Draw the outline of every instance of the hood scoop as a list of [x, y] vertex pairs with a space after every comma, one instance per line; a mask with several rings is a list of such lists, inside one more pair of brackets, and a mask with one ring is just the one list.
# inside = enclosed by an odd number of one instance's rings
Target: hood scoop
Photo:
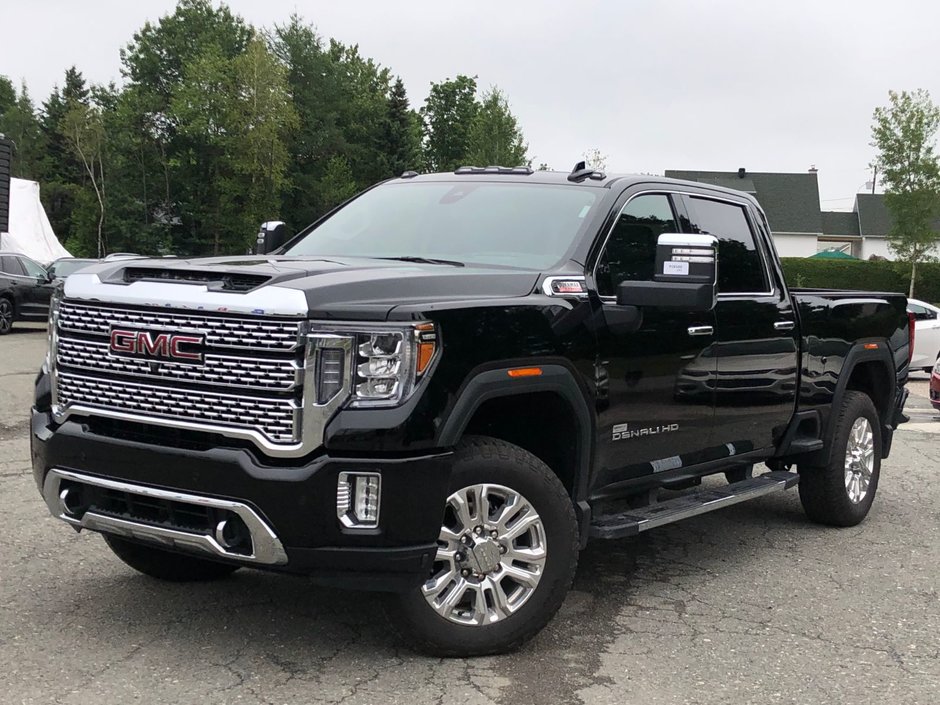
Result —
[[171, 269], [140, 267], [129, 267], [124, 270], [123, 280], [127, 283], [132, 283], [140, 281], [171, 281], [176, 283], [206, 285], [208, 289], [238, 292], [246, 292], [266, 284], [273, 277], [260, 274], [234, 273], [218, 271], [199, 271], [180, 269]]

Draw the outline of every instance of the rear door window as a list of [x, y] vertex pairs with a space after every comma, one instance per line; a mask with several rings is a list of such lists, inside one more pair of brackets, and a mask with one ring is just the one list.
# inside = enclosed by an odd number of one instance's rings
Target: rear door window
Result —
[[718, 240], [718, 293], [764, 293], [770, 291], [763, 261], [747, 216], [745, 207], [737, 204], [690, 196], [688, 200], [693, 232], [714, 235]]
[[20, 276], [24, 276], [25, 272], [22, 267], [17, 257], [8, 255], [0, 257], [0, 267], [4, 273]]

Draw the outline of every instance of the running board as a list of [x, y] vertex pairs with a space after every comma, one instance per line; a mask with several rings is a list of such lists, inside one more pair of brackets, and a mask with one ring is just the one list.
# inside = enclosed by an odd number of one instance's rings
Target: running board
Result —
[[789, 489], [798, 483], [799, 477], [795, 472], [775, 471], [719, 488], [711, 488], [684, 495], [675, 499], [619, 513], [599, 516], [592, 522], [590, 534], [593, 538], [615, 539], [634, 535], [641, 532], [762, 496], [770, 493]]

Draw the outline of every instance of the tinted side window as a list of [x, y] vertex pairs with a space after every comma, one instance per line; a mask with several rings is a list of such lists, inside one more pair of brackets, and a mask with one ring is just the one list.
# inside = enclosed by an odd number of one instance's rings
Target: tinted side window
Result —
[[652, 280], [654, 275], [657, 239], [660, 234], [678, 232], [674, 213], [668, 196], [660, 194], [636, 196], [624, 206], [611, 233], [604, 251], [598, 263], [596, 278], [599, 295], [614, 296], [620, 282], [627, 280]]
[[4, 273], [23, 276], [25, 273], [18, 259], [13, 256], [4, 256], [0, 259], [2, 263], [1, 267]]
[[36, 277], [45, 276], [45, 269], [38, 263], [28, 258], [22, 257], [18, 258], [21, 264], [29, 276]]
[[937, 314], [933, 311], [924, 307], [914, 304], [908, 304], [908, 310], [915, 314], [915, 320], [934, 320], [937, 318]]
[[32, 277], [42, 277], [46, 276], [46, 268], [42, 266], [39, 262], [35, 262], [28, 257], [20, 257], [19, 260], [28, 275]]
[[718, 293], [741, 292], [764, 292], [769, 290], [761, 257], [756, 246], [754, 237], [743, 206], [694, 197], [690, 199], [694, 232], [712, 235], [719, 239], [718, 256]]

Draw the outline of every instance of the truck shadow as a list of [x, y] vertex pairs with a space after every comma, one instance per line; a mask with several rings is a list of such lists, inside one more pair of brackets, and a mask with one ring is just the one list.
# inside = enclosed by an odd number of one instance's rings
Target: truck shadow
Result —
[[[74, 648], [95, 654], [138, 653], [120, 668], [132, 668], [134, 658], [143, 659], [149, 669], [165, 669], [199, 681], [235, 677], [274, 689], [306, 680], [342, 694], [370, 679], [407, 694], [411, 677], [427, 678], [427, 668], [457, 669], [467, 680], [470, 664], [461, 660], [439, 663], [408, 651], [385, 618], [392, 596], [320, 587], [308, 579], [245, 570], [217, 583], [189, 584], [161, 583], [134, 573], [109, 554], [103, 544], [95, 549], [94, 562], [83, 562], [95, 572], [72, 572], [67, 584], [43, 602], [52, 601], [63, 649]], [[623, 630], [617, 619], [626, 611], [660, 600], [675, 610], [674, 601], [661, 598], [661, 587], [684, 577], [725, 571], [746, 574], [752, 562], [766, 560], [775, 534], [814, 531], [804, 518], [795, 497], [778, 494], [628, 539], [591, 543], [582, 554], [575, 582], [566, 603], [551, 624], [525, 648], [514, 654], [471, 661], [477, 668], [499, 677], [497, 682], [538, 684], [522, 690], [509, 686], [486, 693], [495, 700], [520, 704], [546, 702], [577, 702], [577, 690], [604, 682], [596, 676], [604, 650]]]

